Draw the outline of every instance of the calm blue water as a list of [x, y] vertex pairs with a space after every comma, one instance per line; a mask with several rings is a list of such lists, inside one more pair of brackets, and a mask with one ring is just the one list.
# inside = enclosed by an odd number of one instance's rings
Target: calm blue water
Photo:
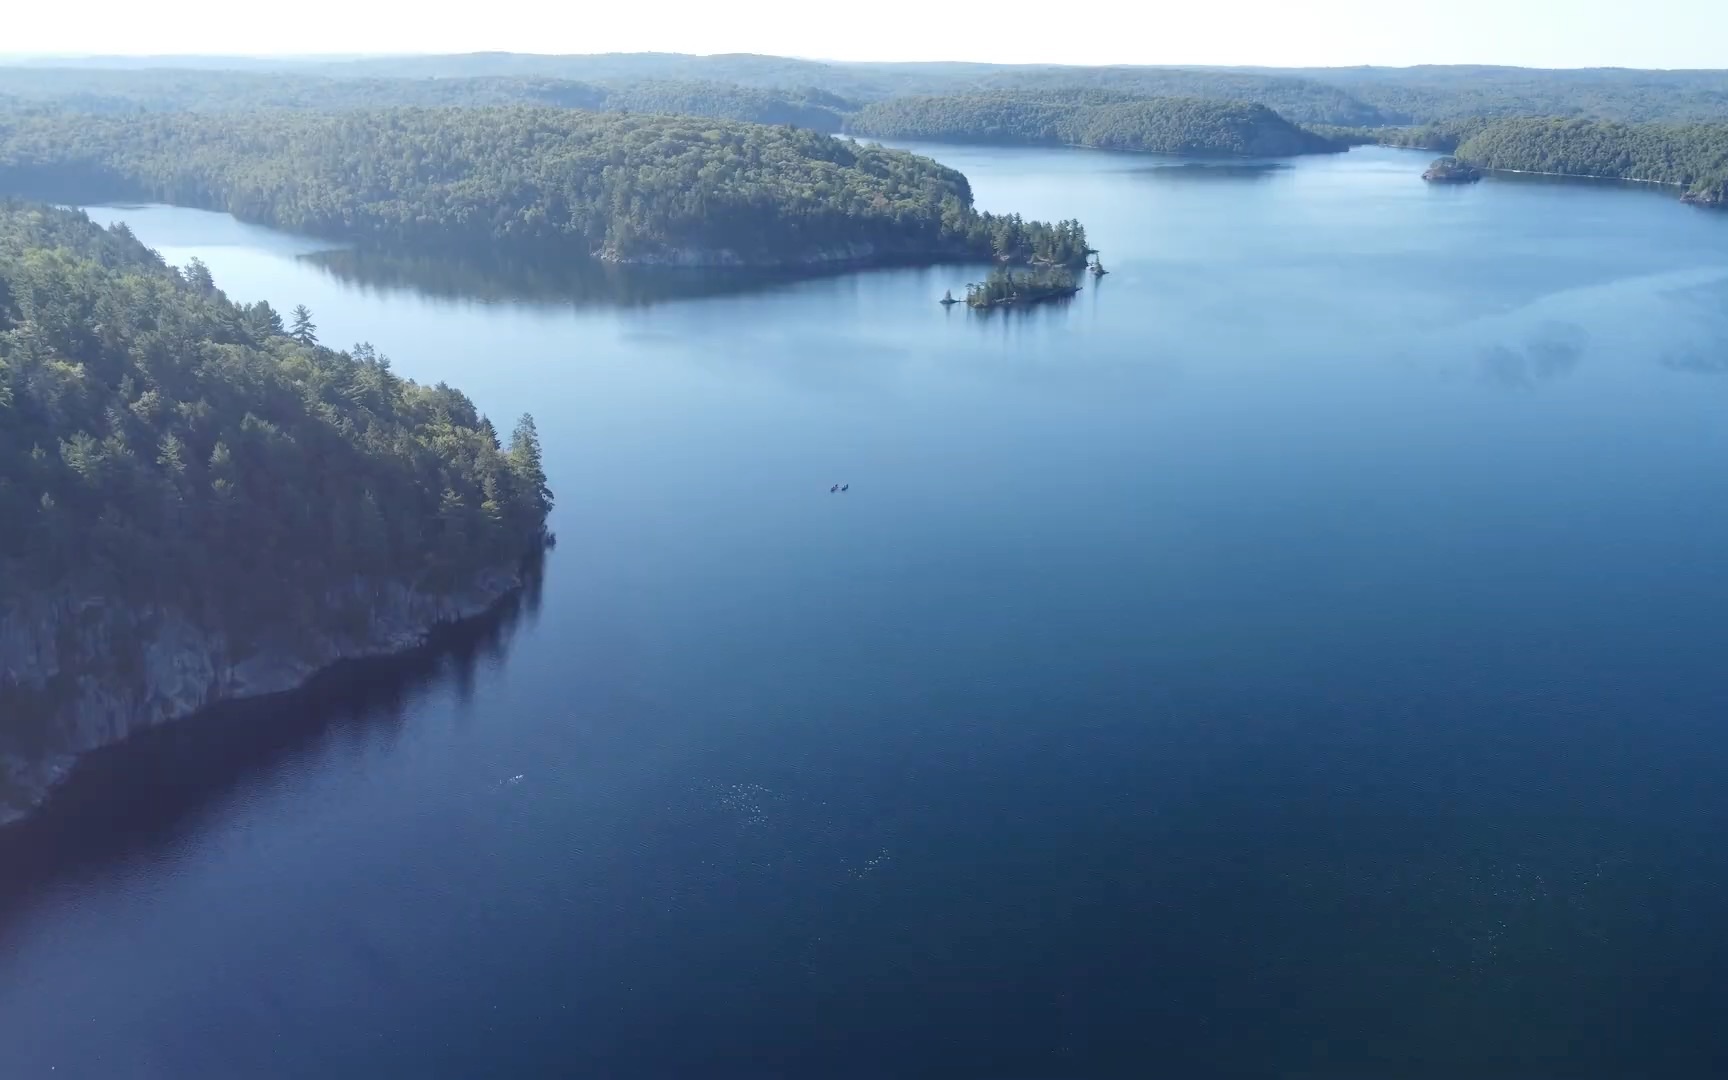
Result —
[[196, 211], [105, 207], [173, 261], [202, 257], [231, 296], [310, 306], [326, 342], [373, 341], [408, 376], [460, 385], [501, 422], [531, 408], [544, 434], [561, 541], [538, 594], [472, 643], [270, 711], [169, 734], [101, 761], [43, 822], [0, 845], [0, 1076], [13, 1077], [1477, 1077], [1701, 1076], [1728, 1073], [1728, 677], [1728, 221], [1645, 191], [1504, 181], [1440, 190], [1415, 179], [1427, 156], [1375, 150], [1227, 172], [1099, 153], [939, 148], [989, 207], [1084, 220], [1113, 273], [1065, 306], [983, 318], [933, 302], [966, 268], [863, 273], [656, 303], [535, 290], [430, 271], [370, 274], [300, 257], [319, 246]]

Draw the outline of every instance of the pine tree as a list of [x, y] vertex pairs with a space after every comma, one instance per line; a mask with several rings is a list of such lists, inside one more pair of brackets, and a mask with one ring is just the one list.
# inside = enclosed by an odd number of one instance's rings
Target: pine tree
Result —
[[[284, 324], [280, 314], [266, 301], [260, 301], [245, 308], [245, 318], [248, 329], [255, 338], [262, 338], [274, 335], [281, 335], [285, 333]], [[308, 330], [312, 326], [308, 321]]]
[[524, 413], [514, 429], [508, 453], [510, 469], [516, 480], [518, 491], [525, 501], [524, 516], [542, 520], [553, 504], [552, 494], [548, 486], [543, 468], [542, 451], [532, 414]]
[[304, 346], [312, 346], [317, 344], [316, 327], [312, 320], [311, 311], [303, 304], [296, 306], [291, 314], [291, 327], [288, 335]]
[[201, 259], [193, 257], [188, 262], [183, 272], [185, 280], [201, 293], [207, 295], [215, 291], [215, 285], [209, 268]]

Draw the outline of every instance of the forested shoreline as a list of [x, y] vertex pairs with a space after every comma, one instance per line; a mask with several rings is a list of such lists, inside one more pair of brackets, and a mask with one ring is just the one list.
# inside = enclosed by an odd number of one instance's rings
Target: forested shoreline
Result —
[[1684, 188], [1687, 200], [1709, 205], [1721, 205], [1728, 200], [1728, 124], [1664, 125], [1634, 125], [1576, 120], [1524, 119], [1491, 123], [1462, 142], [1455, 151], [1460, 160], [1485, 169], [1600, 177], [1658, 183]]
[[799, 129], [703, 119], [515, 106], [466, 108], [86, 115], [60, 110], [21, 110], [0, 116], [0, 188], [62, 199], [147, 199], [229, 212], [238, 218], [318, 236], [403, 249], [506, 253], [547, 258], [590, 257], [612, 262], [669, 265], [775, 266], [985, 259], [1073, 264], [1085, 258], [1086, 233], [1075, 220], [1052, 224], [975, 211], [966, 177], [929, 159]]
[[[621, 54], [546, 56], [501, 53], [327, 61], [256, 61], [243, 70], [113, 66], [0, 66], [0, 115], [81, 117], [72, 127], [136, 121], [163, 153], [184, 151], [188, 124], [168, 117], [199, 113], [192, 163], [173, 164], [130, 150], [88, 155], [73, 179], [159, 199], [166, 191], [255, 220], [350, 238], [379, 237], [400, 248], [450, 229], [524, 252], [555, 234], [561, 255], [577, 237], [604, 258], [649, 262], [689, 260], [691, 247], [723, 248], [693, 222], [714, 208], [750, 219], [756, 251], [731, 246], [723, 260], [758, 266], [983, 257], [1050, 258], [1011, 236], [1012, 226], [969, 213], [970, 195], [936, 172], [861, 161], [862, 173], [893, 173], [880, 185], [851, 174], [855, 166], [793, 138], [744, 137], [742, 143], [773, 149], [785, 171], [735, 168], [726, 151], [709, 146], [690, 175], [689, 143], [709, 129], [738, 142], [730, 121], [874, 138], [1091, 147], [1203, 155], [1283, 156], [1372, 143], [1455, 153], [1474, 167], [1645, 180], [1681, 186], [1692, 200], [1716, 204], [1724, 198], [1715, 127], [1728, 122], [1728, 71], [1550, 70], [1463, 65], [1402, 68], [1202, 68], [906, 63], [837, 64], [758, 55]], [[372, 137], [366, 119], [415, 109], [439, 112], [456, 141], [476, 144], [458, 113], [477, 110], [601, 113], [654, 127], [682, 147], [624, 145], [632, 177], [606, 179], [601, 192], [548, 185], [539, 148], [503, 139], [473, 152], [518, 154], [524, 165], [474, 179], [509, 216], [479, 205], [455, 206], [448, 188], [389, 174], [400, 164], [323, 160], [381, 190], [357, 193], [332, 216], [301, 206], [258, 217], [258, 180], [280, 164], [283, 148], [245, 142], [258, 167], [238, 169], [205, 144], [248, 137], [223, 118], [291, 113], [301, 129], [352, 121], [357, 137]], [[327, 177], [267, 193], [319, 206], [341, 201]], [[439, 154], [426, 132], [386, 135], [410, 158]], [[404, 205], [432, 203], [434, 218], [410, 226]], [[680, 177], [679, 190], [658, 190], [653, 179], [668, 168]], [[815, 177], [805, 159], [826, 160], [845, 174]], [[532, 225], [538, 191], [545, 188], [543, 221]], [[289, 138], [288, 152], [304, 152], [303, 131]], [[89, 150], [89, 137], [58, 135]], [[55, 154], [27, 164], [40, 173]], [[574, 207], [579, 227], [558, 218]], [[967, 209], [949, 213], [947, 193]], [[950, 190], [927, 199], [930, 184]]]
[[961, 96], [898, 98], [866, 106], [847, 121], [847, 131], [860, 135], [924, 140], [1016, 144], [1069, 145], [1100, 149], [1215, 156], [1280, 156], [1341, 150], [1341, 144], [1295, 126], [1264, 105], [1240, 101], [1220, 101], [1191, 98], [1126, 98], [1094, 91], [1073, 91], [1042, 94], [978, 94]]
[[109, 115], [148, 112], [223, 112], [270, 109], [337, 111], [401, 107], [490, 107], [528, 105], [600, 111], [703, 116], [767, 124], [788, 124], [831, 133], [840, 132], [844, 115], [858, 108], [857, 102], [812, 88], [764, 88], [703, 79], [624, 80], [599, 83], [538, 76], [485, 76], [466, 78], [341, 78], [290, 72], [179, 71], [0, 68], [0, 103], [16, 108], [43, 107]]
[[1686, 201], [1712, 206], [1728, 205], [1728, 122], [1713, 124], [1635, 124], [1543, 117], [1494, 120], [1477, 119], [1399, 129], [1329, 129], [1328, 134], [1352, 145], [1380, 145], [1430, 150], [1451, 154], [1462, 164], [1484, 170], [1644, 182], [1680, 188]]
[[335, 662], [415, 649], [440, 625], [482, 613], [520, 585], [546, 545], [551, 497], [534, 420], [522, 416], [507, 442], [461, 391], [404, 380], [369, 344], [338, 352], [319, 343], [314, 313], [229, 300], [200, 262], [171, 268], [121, 225], [103, 230], [79, 212], [0, 200], [0, 825], [41, 802], [78, 755], [227, 700], [293, 689]]
[[551, 503], [532, 421], [524, 417], [508, 447], [463, 393], [445, 386], [425, 387], [395, 375], [389, 360], [366, 345], [344, 353], [319, 345], [313, 313], [301, 309], [286, 318], [268, 304], [231, 302], [200, 264], [172, 269], [121, 226], [104, 230], [79, 213], [6, 200], [0, 209], [0, 598], [75, 574], [102, 584], [117, 601], [141, 591], [169, 597], [209, 594], [267, 609], [362, 573], [455, 583], [480, 568], [517, 561], [537, 545]]

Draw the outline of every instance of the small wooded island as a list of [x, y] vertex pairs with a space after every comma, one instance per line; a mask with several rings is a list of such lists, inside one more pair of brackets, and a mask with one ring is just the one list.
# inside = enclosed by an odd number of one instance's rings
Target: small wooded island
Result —
[[1047, 267], [1026, 271], [996, 269], [982, 282], [968, 283], [965, 302], [972, 309], [988, 309], [1001, 306], [1016, 305], [1025, 306], [1074, 296], [1080, 289], [1076, 275], [1067, 267]]
[[286, 320], [268, 304], [229, 301], [200, 262], [173, 269], [122, 226], [104, 230], [74, 211], [0, 201], [0, 825], [38, 804], [80, 754], [223, 701], [291, 690], [334, 662], [413, 649], [438, 625], [480, 614], [518, 587], [545, 544], [550, 498], [534, 421], [524, 416], [507, 442], [461, 391], [404, 380], [369, 346], [341, 352], [319, 345], [311, 313], [300, 307]]
[[1430, 183], [1453, 184], [1464, 184], [1476, 182], [1482, 179], [1483, 174], [1480, 170], [1451, 156], [1436, 159], [1422, 175], [1422, 179]]

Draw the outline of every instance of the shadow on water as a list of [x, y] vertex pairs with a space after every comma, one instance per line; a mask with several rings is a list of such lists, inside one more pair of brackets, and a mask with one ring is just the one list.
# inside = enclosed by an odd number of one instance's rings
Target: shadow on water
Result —
[[964, 309], [963, 314], [977, 326], [985, 327], [1010, 321], [1019, 322], [1030, 322], [1042, 317], [1048, 317], [1067, 310], [1075, 303], [1080, 293], [1070, 295], [1053, 297], [1026, 304], [1005, 304], [976, 309]]
[[566, 307], [638, 307], [674, 301], [764, 292], [815, 279], [836, 278], [870, 268], [847, 263], [792, 269], [708, 268], [622, 266], [585, 259], [557, 260], [420, 254], [369, 249], [344, 249], [310, 253], [299, 257], [341, 283], [377, 293], [408, 292], [443, 300], [489, 303], [523, 302]]
[[1569, 323], [1551, 322], [1544, 324], [1518, 348], [1505, 345], [1493, 345], [1482, 352], [1483, 371], [1489, 381], [1508, 387], [1527, 388], [1565, 376], [1576, 370], [1589, 342], [1589, 333], [1581, 326]]
[[[1623, 192], [1634, 192], [1677, 202], [1684, 188], [1680, 186], [1645, 182], [1608, 177], [1594, 177], [1488, 170], [1485, 178], [1496, 184], [1564, 189], [1570, 188], [1580, 192], [1605, 189]], [[1433, 185], [1437, 189], [1444, 189], [1448, 185]]]
[[1728, 374], [1728, 358], [1702, 349], [1684, 348], [1672, 350], [1663, 355], [1659, 361], [1664, 367], [1674, 371], [1706, 375], [1717, 375]]
[[1160, 181], [1195, 181], [1260, 180], [1269, 179], [1290, 170], [1289, 164], [1276, 162], [1206, 161], [1188, 161], [1183, 163], [1125, 170], [1138, 177]]
[[506, 656], [515, 633], [538, 617], [544, 581], [544, 567], [531, 567], [524, 586], [483, 615], [438, 629], [421, 649], [397, 656], [338, 664], [299, 689], [270, 697], [223, 704], [83, 757], [68, 780], [33, 817], [0, 831], [0, 940], [6, 936], [17, 917], [54, 882], [97, 872], [117, 862], [150, 862], [170, 857], [178, 840], [237, 792], [293, 759], [332, 745], [340, 737], [400, 728], [413, 702], [445, 686], [465, 702], [472, 696], [477, 670]]

